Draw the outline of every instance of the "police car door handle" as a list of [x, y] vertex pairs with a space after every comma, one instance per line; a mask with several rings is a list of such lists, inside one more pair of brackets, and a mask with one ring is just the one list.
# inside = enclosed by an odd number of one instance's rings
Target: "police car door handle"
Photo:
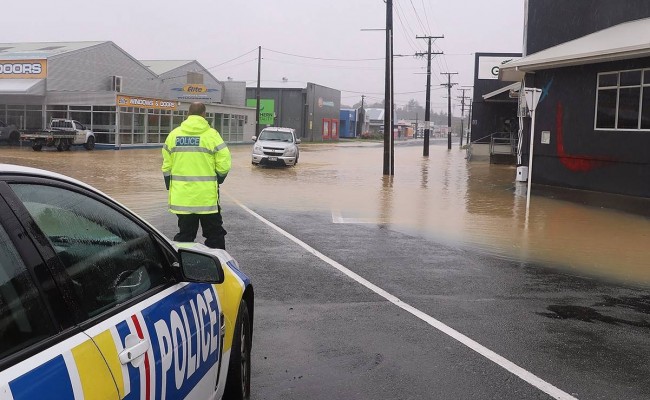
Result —
[[129, 347], [122, 351], [119, 355], [119, 359], [122, 364], [126, 364], [132, 362], [139, 357], [145, 354], [148, 349], [149, 349], [150, 345], [149, 340], [145, 339], [141, 339], [135, 344]]

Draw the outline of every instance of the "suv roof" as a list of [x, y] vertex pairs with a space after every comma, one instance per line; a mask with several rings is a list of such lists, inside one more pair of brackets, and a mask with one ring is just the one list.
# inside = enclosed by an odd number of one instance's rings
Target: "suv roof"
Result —
[[293, 132], [296, 130], [292, 128], [280, 127], [266, 127], [268, 128], [263, 128], [262, 131], [282, 131]]

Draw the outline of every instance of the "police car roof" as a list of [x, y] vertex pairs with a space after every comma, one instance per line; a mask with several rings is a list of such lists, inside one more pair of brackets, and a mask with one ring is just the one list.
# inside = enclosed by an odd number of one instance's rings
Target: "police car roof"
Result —
[[82, 186], [95, 192], [103, 194], [102, 192], [87, 184], [70, 177], [57, 173], [41, 169], [16, 165], [10, 164], [0, 164], [0, 175], [19, 175], [35, 177], [51, 178]]

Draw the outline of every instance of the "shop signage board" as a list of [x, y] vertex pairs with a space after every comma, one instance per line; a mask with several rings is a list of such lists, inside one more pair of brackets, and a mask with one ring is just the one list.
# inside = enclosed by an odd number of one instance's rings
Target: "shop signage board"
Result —
[[159, 99], [140, 97], [120, 95], [117, 95], [116, 103], [118, 107], [133, 107], [146, 108], [166, 110], [177, 110], [177, 102], [175, 101]]
[[501, 65], [507, 62], [511, 61], [517, 57], [506, 57], [480, 56], [478, 62], [478, 79], [481, 80], [491, 79], [496, 80], [499, 76], [499, 72]]
[[47, 61], [42, 59], [28, 59], [26, 60], [0, 60], [0, 79], [43, 79], [47, 77]]
[[213, 102], [221, 101], [220, 93], [220, 89], [214, 87], [210, 87], [204, 84], [187, 84], [181, 87], [175, 87], [171, 88], [171, 97], [180, 100], [190, 101]]
[[[259, 121], [260, 125], [274, 125], [275, 114], [274, 107], [275, 103], [274, 99], [260, 99], [260, 110]], [[256, 108], [257, 103], [256, 99], [247, 99], [246, 104], [247, 107]]]

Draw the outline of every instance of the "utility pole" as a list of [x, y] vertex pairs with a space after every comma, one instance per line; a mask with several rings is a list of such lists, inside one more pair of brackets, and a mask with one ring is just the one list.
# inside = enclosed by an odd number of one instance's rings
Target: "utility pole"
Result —
[[391, 151], [392, 119], [393, 102], [392, 93], [392, 46], [393, 42], [392, 38], [393, 22], [393, 0], [386, 0], [386, 45], [385, 68], [385, 83], [384, 116], [384, 145], [383, 168], [383, 175], [392, 175], [391, 167], [391, 160], [392, 156]]
[[[439, 38], [444, 38], [444, 36], [416, 36], [417, 39], [424, 39], [428, 40], [427, 63], [427, 87], [426, 91], [425, 114], [425, 127], [423, 151], [423, 156], [428, 158], [429, 154], [430, 140], [429, 138], [430, 134], [430, 104], [431, 70], [431, 58], [432, 54], [443, 54], [440, 52], [432, 53], [431, 48], [432, 44], [432, 40]], [[424, 56], [424, 53], [416, 53], [416, 56]]]
[[356, 136], [359, 137], [363, 134], [363, 129], [365, 125], [365, 111], [364, 107], [365, 95], [361, 95], [361, 106], [359, 111], [357, 114], [357, 129]]
[[417, 111], [416, 112], [416, 121], [415, 126], [414, 139], [418, 138], [417, 137], [419, 125], [419, 123], [418, 119], [419, 115]]
[[465, 92], [471, 90], [467, 88], [463, 88], [458, 90], [462, 91], [462, 96], [458, 98], [462, 99], [461, 100], [461, 128], [460, 143], [460, 147], [463, 147], [464, 126], [463, 119], [464, 119], [465, 103], [465, 99], [469, 100], [470, 98], [466, 96], [465, 97]]
[[448, 92], [448, 150], [451, 150], [452, 146], [451, 129], [451, 90], [452, 86], [456, 85], [456, 83], [452, 84], [451, 79], [451, 75], [456, 75], [456, 72], [451, 73], [447, 72], [445, 73], [441, 73], [441, 75], [447, 75], [448, 79], [448, 83], [441, 86], [447, 86]]
[[467, 135], [466, 142], [469, 146], [470, 142], [471, 122], [472, 120], [472, 104], [470, 104], [469, 107], [468, 117], [467, 130]]
[[261, 46], [258, 46], [258, 74], [257, 78], [256, 101], [256, 129], [255, 136], [258, 136], [260, 132], [260, 113], [261, 91], [260, 85], [261, 81]]

